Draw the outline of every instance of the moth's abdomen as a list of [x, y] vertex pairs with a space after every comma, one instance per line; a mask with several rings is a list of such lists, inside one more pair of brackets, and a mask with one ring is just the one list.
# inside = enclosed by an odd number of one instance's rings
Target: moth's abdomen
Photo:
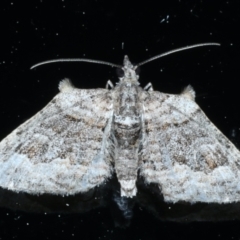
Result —
[[140, 119], [141, 118], [137, 116], [131, 117], [115, 116], [114, 119], [114, 133], [116, 140], [117, 138], [118, 146], [126, 148], [130, 146], [132, 147], [136, 145], [138, 142], [139, 135], [141, 128]]
[[117, 176], [119, 181], [121, 185], [121, 196], [131, 197], [135, 196], [137, 191], [135, 183], [136, 183], [138, 168], [138, 161], [139, 141], [139, 137], [141, 129], [141, 122], [140, 117], [136, 116], [132, 117], [115, 116], [114, 121], [114, 127], [115, 149], [115, 167]]

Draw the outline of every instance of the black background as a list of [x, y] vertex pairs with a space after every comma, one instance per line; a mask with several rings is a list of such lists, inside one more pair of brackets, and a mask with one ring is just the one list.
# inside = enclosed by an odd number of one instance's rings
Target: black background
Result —
[[[239, 49], [239, 10], [238, 1], [231, 0], [227, 1], [172, 0], [164, 1], [116, 1], [90, 0], [84, 1], [42, 0], [20, 1], [1, 1], [0, 13], [1, 41], [0, 48], [0, 113], [1, 125], [0, 138], [3, 138], [20, 124], [44, 107], [57, 93], [58, 82], [65, 77], [69, 77], [77, 88], [93, 88], [104, 87], [108, 79], [115, 83], [118, 79], [115, 69], [107, 66], [85, 63], [63, 63], [50, 64], [30, 71], [30, 66], [41, 61], [58, 58], [79, 58], [83, 57], [102, 60], [122, 64], [123, 57], [126, 53], [132, 62], [137, 63], [155, 55], [177, 48], [197, 43], [212, 42], [221, 43], [220, 47], [204, 47], [174, 54], [158, 60], [141, 67], [140, 80], [142, 87], [151, 81], [154, 89], [162, 92], [179, 93], [186, 85], [191, 84], [197, 92], [196, 101], [211, 120], [220, 130], [238, 146], [240, 146], [239, 129]], [[0, 239], [29, 239], [34, 238], [51, 239], [194, 239], [198, 236], [202, 239], [240, 239], [239, 221], [179, 223], [160, 221], [145, 209], [135, 205], [131, 225], [124, 229], [115, 227], [108, 206], [87, 212], [63, 215], [58, 213], [50, 214], [46, 213], [35, 214], [12, 210], [2, 207], [0, 213]]]

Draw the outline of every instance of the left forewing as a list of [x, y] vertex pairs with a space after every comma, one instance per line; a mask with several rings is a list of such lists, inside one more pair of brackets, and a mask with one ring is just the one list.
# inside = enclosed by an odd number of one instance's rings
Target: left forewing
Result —
[[156, 92], [151, 92], [145, 97], [143, 118], [145, 135], [143, 143], [143, 149], [140, 156], [141, 160], [140, 174], [144, 177], [147, 183], [153, 182], [158, 184], [165, 200], [171, 202], [185, 201], [190, 202], [216, 202], [220, 203], [240, 201], [240, 153], [236, 148], [209, 120], [196, 103], [191, 95], [193, 90], [189, 88], [189, 92], [187, 91], [179, 95], [173, 95]]
[[61, 92], [44, 108], [34, 116], [20, 126], [0, 142], [0, 186], [15, 191], [22, 191], [30, 193], [72, 194], [80, 192], [84, 192], [104, 182], [110, 176], [111, 172], [110, 155], [106, 152], [111, 121], [112, 103], [111, 97], [108, 90], [102, 89], [83, 90], [74, 88], [67, 80], [60, 83], [60, 88]]

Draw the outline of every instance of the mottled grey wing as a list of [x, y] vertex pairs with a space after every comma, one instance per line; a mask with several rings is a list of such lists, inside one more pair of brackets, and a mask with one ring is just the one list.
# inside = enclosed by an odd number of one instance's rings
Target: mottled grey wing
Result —
[[104, 182], [111, 174], [110, 157], [106, 150], [108, 143], [107, 139], [110, 131], [109, 124], [111, 124], [112, 106], [111, 98], [107, 89], [101, 89], [83, 90], [74, 88], [68, 80], [63, 80], [59, 86], [61, 92], [53, 98], [49, 104], [34, 116], [16, 129], [4, 139], [0, 144], [0, 186], [15, 191], [22, 191], [30, 193], [74, 194], [80, 192], [84, 192]]
[[145, 125], [145, 131], [146, 135], [144, 138], [142, 155], [140, 156], [142, 161], [140, 169], [140, 173], [145, 179], [147, 183], [158, 183], [165, 200], [165, 201], [174, 202], [182, 201], [193, 202], [210, 202], [225, 203], [229, 202], [240, 201], [240, 153], [232, 143], [213, 125], [195, 102], [194, 99], [194, 92], [189, 86], [181, 95], [173, 95], [156, 92], [151, 92], [145, 96], [143, 117]]

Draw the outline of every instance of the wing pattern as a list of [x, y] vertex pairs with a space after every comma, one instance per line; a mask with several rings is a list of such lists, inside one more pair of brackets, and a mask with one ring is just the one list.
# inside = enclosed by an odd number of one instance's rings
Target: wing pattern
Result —
[[182, 201], [193, 202], [232, 202], [240, 200], [240, 166], [240, 153], [232, 143], [213, 125], [195, 102], [194, 99], [194, 92], [189, 86], [181, 95], [171, 95], [155, 91], [145, 95], [144, 102], [144, 114], [146, 138], [144, 142], [141, 160], [140, 174], [144, 177], [147, 183], [153, 182], [158, 184], [164, 197], [165, 201], [174, 202]]
[[72, 194], [79, 192], [84, 192], [102, 183], [110, 176], [112, 171], [110, 154], [105, 150], [108, 149], [108, 137], [110, 133], [110, 129], [112, 112], [112, 101], [108, 90], [102, 89], [83, 90], [74, 88], [67, 79], [61, 82], [59, 87], [61, 91], [49, 104], [34, 116], [15, 130], [0, 143], [0, 187], [7, 188], [16, 191], [22, 191], [30, 193], [35, 193]]

